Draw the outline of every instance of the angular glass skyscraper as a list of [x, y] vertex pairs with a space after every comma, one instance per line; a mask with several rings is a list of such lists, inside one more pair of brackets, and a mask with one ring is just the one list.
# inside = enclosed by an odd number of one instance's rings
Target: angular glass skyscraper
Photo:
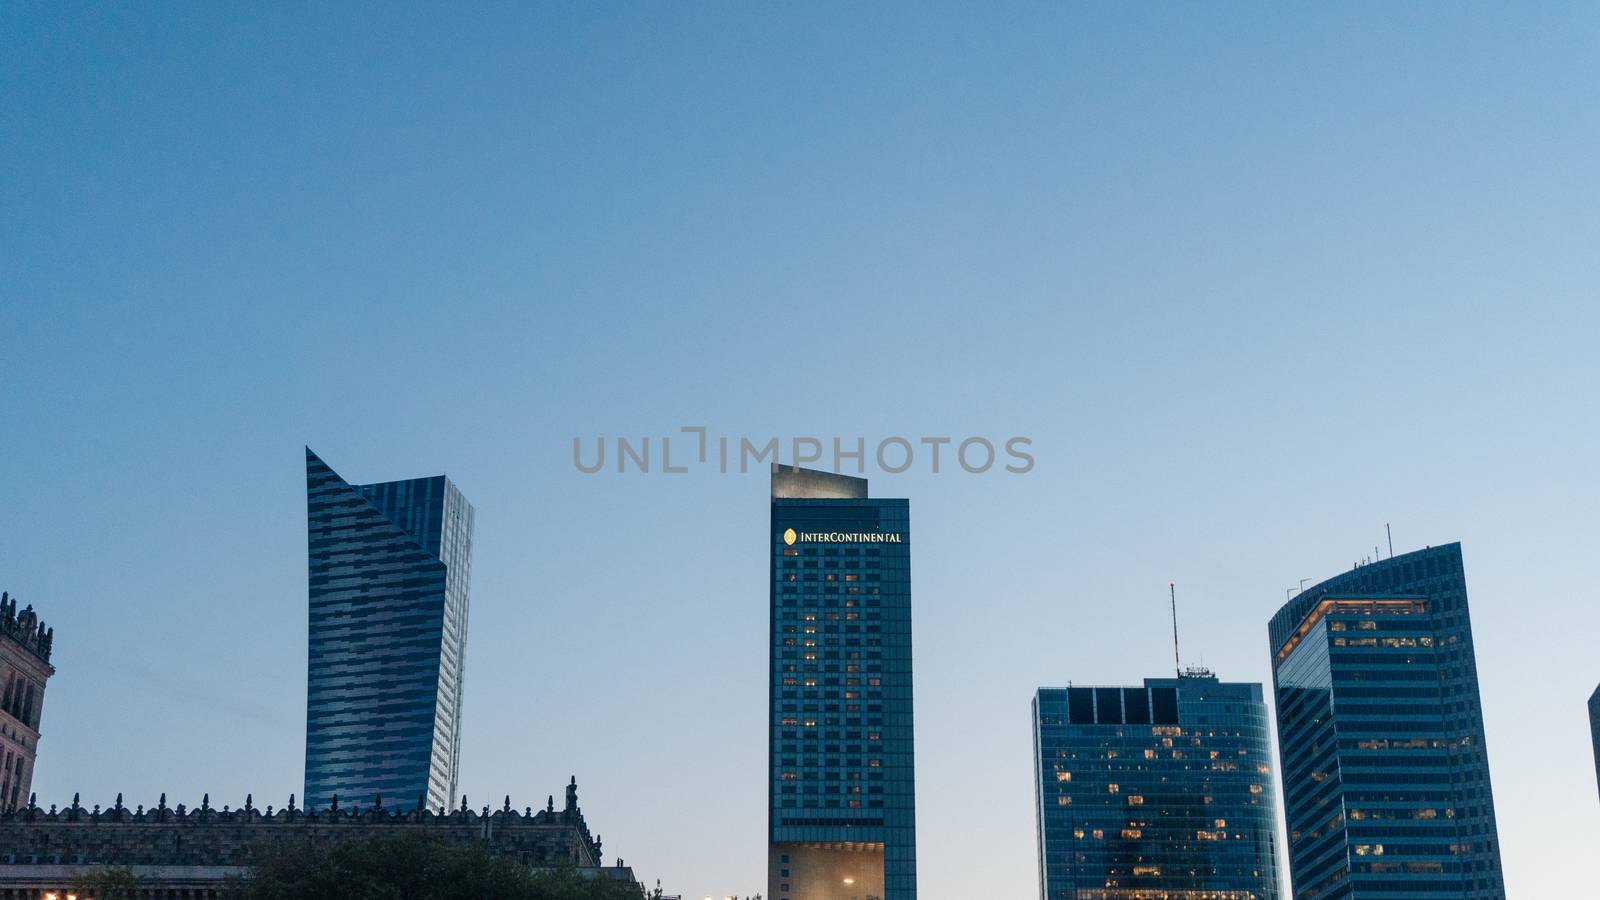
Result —
[[916, 882], [913, 744], [909, 504], [905, 499], [868, 499], [866, 479], [775, 465], [772, 476], [770, 552], [769, 865], [768, 900], [915, 900]]
[[309, 619], [307, 723], [304, 802], [307, 808], [326, 807], [336, 794], [344, 803], [368, 805], [381, 793], [386, 807], [413, 809], [420, 800], [432, 808], [454, 805], [459, 763], [463, 662], [466, 641], [473, 509], [444, 476], [351, 486], [307, 448]]
[[1291, 871], [1296, 900], [1434, 898], [1505, 898], [1460, 545], [1450, 543], [1364, 565], [1301, 592], [1274, 616], [1269, 625]]
[[1596, 763], [1596, 772], [1597, 786], [1600, 786], [1600, 686], [1590, 697], [1588, 704], [1593, 750]]
[[1048, 900], [1279, 900], [1269, 725], [1261, 684], [1224, 682], [1199, 671], [1176, 678], [1146, 679], [1141, 687], [1039, 688], [1033, 702], [1033, 716], [1040, 897]]

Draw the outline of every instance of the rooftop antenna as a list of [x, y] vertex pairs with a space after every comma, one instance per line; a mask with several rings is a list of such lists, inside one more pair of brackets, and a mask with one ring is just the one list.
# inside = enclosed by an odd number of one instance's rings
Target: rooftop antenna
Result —
[[1178, 627], [1175, 596], [1175, 581], [1169, 581], [1169, 596], [1173, 626], [1175, 672], [1178, 677], [1182, 677], [1181, 660], [1179, 650]]
[[1386, 523], [1385, 528], [1388, 541], [1389, 557], [1393, 558], [1393, 549], [1392, 532], [1389, 523]]

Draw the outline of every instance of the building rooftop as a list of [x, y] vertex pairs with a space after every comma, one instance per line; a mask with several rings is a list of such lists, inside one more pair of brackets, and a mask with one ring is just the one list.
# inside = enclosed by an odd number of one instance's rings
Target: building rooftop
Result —
[[771, 477], [771, 499], [866, 499], [868, 495], [868, 480], [863, 478], [773, 463]]
[[30, 604], [19, 613], [17, 609], [17, 600], [0, 591], [0, 633], [14, 641], [46, 663], [49, 663], [53, 642], [53, 630], [42, 623]]
[[[452, 843], [475, 843], [537, 867], [600, 868], [602, 848], [600, 835], [592, 835], [577, 804], [575, 777], [567, 788], [565, 807], [556, 808], [552, 794], [544, 808], [515, 810], [508, 795], [499, 809], [471, 809], [465, 796], [456, 810], [397, 811], [375, 796], [366, 807], [334, 801], [327, 809], [297, 809], [293, 794], [282, 809], [256, 807], [250, 794], [238, 809], [212, 807], [206, 794], [198, 807], [168, 806], [165, 793], [152, 808], [125, 806], [120, 793], [111, 807], [84, 807], [76, 794], [70, 807], [42, 809], [31, 796], [28, 804], [0, 814], [0, 884], [11, 865], [67, 862], [99, 865], [245, 867], [262, 842], [310, 837], [358, 839], [380, 833], [420, 830]], [[176, 831], [185, 836], [179, 841], [161, 837]]]

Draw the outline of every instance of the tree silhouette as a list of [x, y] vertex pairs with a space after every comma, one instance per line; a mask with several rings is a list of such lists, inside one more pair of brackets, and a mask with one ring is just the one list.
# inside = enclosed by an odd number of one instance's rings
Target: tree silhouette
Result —
[[320, 846], [297, 843], [266, 848], [247, 876], [232, 885], [228, 900], [382, 900], [399, 897], [408, 900], [479, 900], [487, 896], [501, 900], [643, 900], [644, 892], [638, 885], [599, 878], [585, 878], [574, 870], [535, 871], [523, 864], [492, 854], [480, 847], [451, 845], [431, 836], [407, 834]]

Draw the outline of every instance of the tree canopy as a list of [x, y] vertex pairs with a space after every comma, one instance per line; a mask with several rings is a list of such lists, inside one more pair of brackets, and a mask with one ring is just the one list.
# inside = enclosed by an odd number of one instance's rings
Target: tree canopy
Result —
[[483, 900], [639, 900], [644, 895], [638, 885], [602, 879], [586, 879], [573, 870], [536, 872], [519, 863], [474, 847], [455, 846], [426, 835], [409, 834], [377, 837], [319, 847], [281, 846], [269, 849], [229, 893], [230, 900]]
[[120, 866], [106, 866], [95, 869], [75, 879], [72, 886], [74, 893], [80, 896], [92, 897], [96, 900], [130, 900], [135, 897], [140, 885], [139, 880], [129, 868]]

